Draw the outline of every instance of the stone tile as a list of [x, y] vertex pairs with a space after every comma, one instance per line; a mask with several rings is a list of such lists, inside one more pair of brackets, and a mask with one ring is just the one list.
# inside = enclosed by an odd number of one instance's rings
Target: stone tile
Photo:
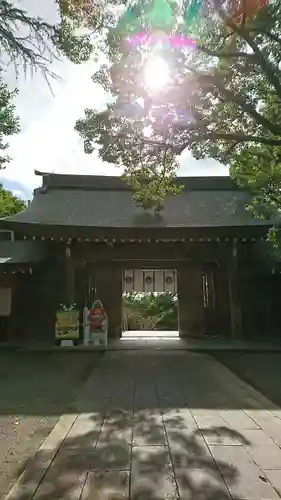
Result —
[[118, 406], [121, 409], [128, 411], [133, 410], [134, 406], [134, 401], [132, 397], [129, 397], [126, 395], [123, 396], [118, 398], [119, 397], [115, 397], [111, 399], [110, 404], [111, 406], [116, 407]]
[[197, 427], [196, 423], [189, 408], [181, 407], [176, 408], [170, 408], [163, 410], [162, 414], [166, 427], [171, 426], [181, 427], [184, 429], [188, 429], [192, 428]]
[[110, 404], [110, 398], [99, 398], [95, 399], [87, 393], [82, 393], [75, 401], [71, 403], [70, 407], [73, 411], [81, 413], [96, 413], [102, 416], [106, 413], [107, 409]]
[[109, 441], [105, 442], [98, 443], [96, 448], [91, 455], [90, 470], [129, 470], [130, 466], [131, 447], [127, 443], [117, 440], [110, 439]]
[[281, 450], [268, 435], [266, 435], [264, 431], [260, 430], [248, 430], [243, 432], [243, 436], [249, 443], [245, 447], [255, 463], [262, 469], [280, 469], [280, 477], [281, 475]]
[[186, 446], [186, 440], [190, 441], [192, 435], [201, 435], [197, 425], [191, 414], [189, 410], [185, 408], [175, 409], [167, 410], [163, 411], [163, 420], [164, 426], [170, 447], [174, 446], [175, 448], [182, 447]]
[[148, 408], [153, 409], [151, 408], [159, 409], [159, 411], [161, 407], [160, 407], [158, 399], [154, 398], [145, 398], [145, 397], [141, 399], [136, 399], [134, 404], [134, 408], [139, 411], [144, 410]]
[[159, 445], [166, 445], [167, 443], [163, 422], [162, 416], [159, 411], [152, 411], [149, 410], [145, 411], [139, 411], [135, 413], [134, 417], [133, 438], [133, 442], [134, 446]]
[[131, 480], [131, 500], [161, 500], [165, 499], [170, 500], [177, 500], [177, 493], [176, 484], [172, 469], [170, 457], [167, 448], [159, 446], [143, 446], [133, 448]]
[[209, 409], [197, 409], [195, 410], [191, 409], [191, 412], [202, 434], [208, 445], [241, 445], [239, 438], [239, 433], [233, 429], [230, 428], [217, 410], [213, 410], [208, 408]]
[[185, 400], [182, 395], [183, 394], [177, 394], [176, 389], [174, 393], [162, 395], [159, 395], [159, 402], [161, 406], [161, 408], [167, 409], [168, 408], [175, 408], [183, 406], [185, 404]]
[[183, 431], [185, 432], [180, 431], [176, 439], [169, 439], [169, 447], [173, 462], [174, 467], [178, 469], [185, 470], [189, 469], [214, 468], [215, 466], [213, 458], [205, 441], [200, 434], [195, 432]]
[[223, 410], [219, 411], [220, 416], [224, 419], [227, 425], [234, 429], [238, 431], [246, 430], [259, 429], [259, 427], [257, 423], [251, 418], [241, 409], [236, 409], [238, 410]]
[[281, 446], [281, 420], [271, 412], [267, 410], [253, 409], [255, 410], [245, 410], [246, 412], [259, 426], [268, 436], [272, 438], [275, 443], [279, 446]]
[[60, 470], [55, 466], [51, 466], [34, 496], [32, 500], [80, 500], [87, 473], [76, 473], [72, 470]]
[[129, 473], [122, 471], [102, 471], [97, 472], [89, 472], [83, 491], [82, 495], [81, 500], [129, 500]]
[[178, 499], [176, 483], [172, 473], [166, 471], [162, 473], [158, 472], [148, 472], [144, 474], [140, 474], [136, 475], [132, 472], [131, 485], [131, 500], [176, 500]]
[[167, 470], [172, 470], [172, 466], [169, 451], [167, 447], [161, 446], [139, 446], [133, 447], [132, 460], [132, 472], [136, 473], [139, 472], [141, 473], [146, 472], [161, 472]]
[[81, 413], [76, 420], [62, 445], [62, 448], [76, 449], [83, 448], [87, 448], [91, 449], [95, 448], [98, 439], [103, 423], [103, 417], [98, 413]]
[[103, 427], [97, 441], [98, 446], [102, 444], [107, 443], [110, 441], [112, 441], [130, 445], [132, 443], [133, 435], [133, 430], [132, 423], [131, 425], [120, 427], [118, 430], [115, 426], [111, 426], [107, 425]]
[[188, 468], [175, 470], [176, 480], [178, 487], [180, 498], [182, 500], [231, 500], [231, 497], [216, 467], [206, 468], [196, 469]]
[[98, 443], [104, 443], [110, 440], [112, 440], [116, 442], [119, 441], [123, 443], [132, 444], [133, 422], [133, 410], [128, 411], [121, 409], [113, 408], [108, 411], [106, 416], [99, 436]]
[[86, 449], [70, 449], [61, 447], [55, 457], [51, 465], [51, 467], [57, 468], [57, 471], [61, 471], [61, 473], [72, 471], [76, 474], [81, 474], [88, 471], [91, 463], [94, 450]]
[[277, 409], [274, 404], [273, 407], [272, 406], [271, 411], [275, 416], [279, 418], [280, 421], [281, 419], [281, 409], [278, 407]]
[[276, 470], [263, 470], [264, 475], [265, 475], [273, 487], [277, 491], [281, 498], [281, 474], [280, 469]]
[[117, 419], [124, 419], [129, 420], [133, 418], [133, 409], [128, 410], [126, 409], [121, 408], [117, 405], [111, 405], [108, 409], [105, 418], [106, 421], [110, 424], [114, 423]]
[[202, 435], [208, 445], [241, 446], [241, 441], [242, 435], [236, 431], [225, 426], [226, 427], [213, 427], [202, 429]]
[[212, 429], [219, 428], [223, 428], [228, 427], [226, 423], [223, 419], [218, 411], [214, 409], [208, 409], [210, 408], [202, 409], [196, 409], [190, 408], [190, 410], [197, 424], [200, 429], [207, 429], [214, 428]]
[[210, 450], [221, 473], [230, 493], [233, 497], [245, 500], [280, 500], [275, 491], [267, 480], [265, 476], [254, 463], [243, 446], [211, 446]]
[[[219, 363], [214, 363], [205, 355], [185, 352], [141, 349], [133, 353], [129, 351], [108, 351], [84, 389], [71, 407], [73, 414], [65, 420], [65, 425], [57, 428], [44, 451], [26, 470], [9, 500], [30, 500], [41, 482], [34, 500], [74, 499], [81, 498], [81, 486], [83, 490], [83, 500], [90, 498], [96, 500], [128, 499], [128, 476], [131, 465], [132, 478], [131, 500], [178, 500], [177, 481], [182, 500], [227, 500], [228, 494], [217, 468], [216, 462], [233, 498], [241, 500], [273, 500], [277, 498], [274, 488], [280, 491], [280, 450], [270, 438], [281, 445], [281, 411], [274, 407], [263, 406], [257, 394], [250, 391], [237, 377], [226, 376]], [[135, 383], [136, 397], [133, 403], [132, 390]], [[56, 450], [64, 439], [61, 449]], [[135, 430], [132, 441], [132, 426]], [[77, 418], [77, 412], [83, 413]]]

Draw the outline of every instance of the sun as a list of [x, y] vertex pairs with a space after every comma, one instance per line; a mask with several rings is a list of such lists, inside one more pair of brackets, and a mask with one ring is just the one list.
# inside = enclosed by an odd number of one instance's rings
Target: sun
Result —
[[170, 74], [169, 67], [166, 61], [162, 58], [158, 56], [151, 56], [146, 62], [144, 68], [144, 81], [146, 86], [150, 91], [154, 92], [161, 91], [169, 82], [170, 78]]

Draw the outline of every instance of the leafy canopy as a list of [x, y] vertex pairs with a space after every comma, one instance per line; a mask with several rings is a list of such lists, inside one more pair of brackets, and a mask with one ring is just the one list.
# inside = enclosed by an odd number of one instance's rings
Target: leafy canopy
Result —
[[18, 118], [14, 115], [15, 107], [12, 101], [15, 95], [16, 95], [16, 91], [10, 91], [5, 83], [1, 79], [1, 73], [0, 75], [0, 169], [5, 167], [5, 163], [9, 162], [10, 158], [5, 154], [8, 147], [8, 144], [5, 139], [6, 137], [19, 132], [19, 122]]
[[[106, 40], [108, 63], [93, 77], [112, 97], [112, 101], [102, 113], [87, 108], [84, 118], [77, 121], [76, 128], [84, 140], [85, 151], [90, 154], [96, 146], [102, 159], [124, 167], [124, 176], [136, 191], [136, 199], [143, 207], [157, 211], [161, 210], [163, 198], [180, 190], [174, 181], [176, 175], [179, 155], [188, 148], [196, 158], [211, 157], [230, 166], [231, 174], [238, 182], [251, 188], [255, 196], [253, 208], [259, 215], [268, 216], [268, 212], [280, 205], [280, 158], [281, 136], [280, 102], [281, 96], [280, 62], [281, 58], [281, 0], [272, 0], [267, 6], [257, 0], [237, 0], [236, 8], [217, 0], [207, 2], [202, 6], [199, 1], [185, 2], [165, 0], [166, 10], [159, 8], [159, 1], [148, 0], [132, 2], [123, 0], [118, 19], [109, 18]], [[184, 45], [154, 44], [144, 43], [140, 45], [127, 43], [127, 36], [142, 31], [155, 33], [160, 30], [167, 35], [187, 35], [196, 41], [197, 49], [192, 51]], [[144, 82], [144, 71], [147, 59], [159, 56], [169, 64], [171, 81], [158, 92], [153, 92]], [[107, 12], [114, 10], [115, 2], [107, 2]], [[150, 16], [156, 8], [163, 16]], [[125, 6], [131, 9], [124, 12]], [[101, 6], [100, 12], [106, 13]]]
[[25, 202], [12, 194], [13, 193], [3, 188], [2, 184], [0, 184], [0, 218], [7, 217], [7, 216], [15, 214], [21, 211], [25, 208]]
[[[89, 29], [96, 4], [96, 0], [52, 0], [58, 10], [59, 23], [53, 24], [48, 23], [41, 18], [30, 16], [25, 9], [20, 8], [12, 1], [0, 0], [0, 154], [8, 147], [3, 138], [19, 132], [19, 123], [12, 100], [18, 91], [10, 91], [3, 81], [2, 74], [9, 64], [13, 62], [16, 73], [21, 69], [35, 71], [41, 71], [49, 84], [48, 77], [60, 78], [50, 70], [50, 64], [53, 58], [58, 58], [62, 55], [66, 56], [73, 62], [78, 64], [88, 60], [94, 51], [94, 43], [97, 41]], [[0, 170], [10, 158], [4, 155], [0, 155]], [[97, 17], [94, 22], [97, 23]]]
[[[41, 19], [29, 15], [26, 10], [19, 7], [12, 1], [0, 0], [0, 169], [5, 167], [11, 159], [5, 154], [8, 146], [6, 141], [9, 136], [19, 132], [19, 121], [15, 114], [15, 107], [12, 101], [18, 91], [9, 89], [2, 79], [2, 72], [13, 62], [16, 73], [21, 69], [35, 71], [40, 70], [48, 82], [48, 77], [57, 77], [50, 68], [50, 63], [54, 57], [58, 58], [62, 55], [67, 56], [73, 63], [80, 63], [88, 60], [94, 51], [95, 38], [89, 29], [96, 2], [95, 0], [52, 0], [57, 7], [59, 15], [59, 22], [53, 25]], [[0, 186], [1, 202], [0, 207], [1, 217], [15, 213], [24, 207], [24, 203]]]
[[14, 64], [16, 72], [21, 68], [34, 71], [40, 70], [47, 79], [49, 75], [58, 79], [58, 75], [54, 74], [50, 68], [50, 62], [54, 59], [64, 55], [76, 64], [87, 61], [94, 51], [95, 38], [89, 28], [95, 10], [96, 0], [50, 0], [57, 7], [59, 23], [51, 24], [40, 18], [29, 15], [26, 10], [16, 6], [13, 1], [1, 0], [0, 5], [0, 47], [1, 61], [0, 66], [5, 67], [10, 61]]

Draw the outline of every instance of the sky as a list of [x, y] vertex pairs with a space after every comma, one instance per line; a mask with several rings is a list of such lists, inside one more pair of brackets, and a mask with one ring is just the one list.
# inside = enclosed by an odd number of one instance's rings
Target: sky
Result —
[[[85, 108], [103, 109], [106, 103], [106, 97], [101, 87], [92, 82], [91, 77], [98, 67], [91, 61], [81, 65], [74, 65], [66, 59], [52, 61], [50, 68], [61, 77], [61, 81], [52, 81], [52, 93], [40, 72], [33, 75], [21, 73], [17, 79], [12, 65], [7, 68], [3, 75], [10, 88], [18, 88], [19, 92], [15, 100], [16, 110], [20, 118], [21, 132], [9, 139], [10, 148], [8, 152], [12, 160], [5, 170], [1, 171], [0, 178], [6, 188], [10, 189], [19, 196], [26, 199], [31, 197], [33, 189], [41, 184], [41, 178], [34, 174], [35, 169], [45, 172], [91, 174], [120, 175], [120, 170], [112, 165], [103, 163], [95, 152], [91, 155], [85, 155], [83, 148], [83, 142], [74, 128], [76, 120], [83, 117]], [[178, 174], [183, 176], [220, 175], [227, 175], [228, 171], [226, 167], [211, 159], [195, 160], [187, 150], [182, 155]], [[18, 0], [18, 4], [32, 15], [39, 16], [50, 22], [56, 21], [56, 8], [53, 0]]]

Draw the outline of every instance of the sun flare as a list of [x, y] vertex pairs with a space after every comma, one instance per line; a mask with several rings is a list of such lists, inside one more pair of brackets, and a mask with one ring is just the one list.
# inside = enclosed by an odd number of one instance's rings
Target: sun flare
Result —
[[157, 56], [152, 56], [154, 57], [149, 58], [146, 63], [144, 69], [144, 80], [145, 84], [150, 91], [155, 92], [162, 90], [168, 83], [170, 79], [170, 74], [169, 67], [166, 61], [162, 58]]

